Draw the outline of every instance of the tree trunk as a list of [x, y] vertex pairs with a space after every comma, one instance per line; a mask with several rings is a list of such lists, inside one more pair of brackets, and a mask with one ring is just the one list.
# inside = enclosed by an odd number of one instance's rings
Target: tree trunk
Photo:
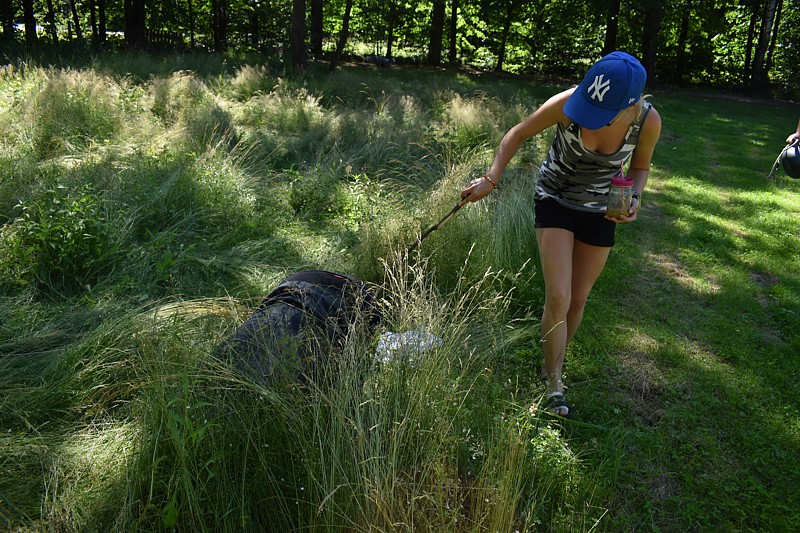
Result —
[[675, 67], [675, 78], [678, 82], [682, 81], [686, 70], [685, 68], [686, 60], [686, 49], [688, 38], [688, 34], [691, 11], [691, 0], [685, 0], [679, 32], [677, 51], [677, 63]]
[[450, 21], [449, 44], [448, 64], [452, 65], [456, 65], [457, 61], [457, 25], [459, 4], [459, 0], [451, 0], [451, 14]]
[[606, 20], [606, 29], [604, 43], [602, 51], [602, 56], [609, 54], [617, 49], [617, 41], [619, 22], [620, 0], [611, 0], [609, 9]]
[[84, 39], [82, 31], [80, 24], [80, 20], [77, 11], [74, 0], [68, 0], [70, 12], [72, 16], [73, 22], [75, 28], [76, 38], [79, 43], [83, 43]]
[[23, 15], [25, 30], [25, 39], [26, 45], [35, 46], [38, 42], [38, 38], [36, 28], [36, 23], [33, 0], [23, 0]]
[[767, 77], [772, 66], [772, 62], [775, 48], [778, 37], [779, 30], [782, 11], [783, 0], [778, 0], [776, 15], [771, 39], [765, 64], [765, 70]]
[[500, 49], [498, 55], [498, 60], [494, 70], [501, 73], [503, 69], [508, 38], [510, 34], [510, 29], [514, 10], [513, 3], [506, 3], [506, 9], [501, 36]]
[[343, 18], [342, 27], [334, 55], [331, 61], [329, 69], [330, 71], [334, 71], [337, 67], [347, 41], [349, 36], [349, 25], [351, 10], [352, 10], [353, 0], [346, 0], [345, 12]]
[[89, 0], [90, 18], [90, 23], [92, 35], [92, 45], [95, 46], [98, 44], [99, 36], [99, 31], [97, 23], [97, 16], [96, 12], [97, 10], [95, 0]]
[[142, 47], [146, 44], [145, 29], [146, 31], [145, 18], [145, 4], [144, 0], [125, 0], [125, 39], [128, 45], [134, 47]]
[[0, 16], [2, 19], [2, 23], [3, 39], [7, 40], [11, 40], [13, 37], [15, 29], [14, 24], [14, 11], [13, 0], [0, 0]]
[[397, 23], [398, 13], [397, 5], [395, 0], [390, 0], [387, 16], [387, 36], [386, 57], [391, 59], [393, 52], [393, 44], [395, 31], [395, 27]]
[[324, 11], [324, 7], [323, 0], [311, 0], [311, 13], [310, 34], [311, 38], [310, 49], [313, 56], [320, 59], [323, 55], [323, 39], [324, 35], [323, 31]]
[[195, 46], [195, 14], [193, 6], [192, 0], [188, 0], [188, 6], [187, 6], [189, 18], [190, 43], [191, 50], [194, 50]]
[[227, 46], [227, 0], [212, 0], [213, 41], [214, 49], [217, 51], [224, 51]]
[[258, 50], [261, 41], [260, 30], [260, 5], [258, 0], [253, 0], [252, 11], [250, 22], [250, 31], [251, 37], [250, 42], [254, 49]]
[[641, 62], [647, 73], [648, 77], [648, 82], [652, 84], [656, 82], [656, 62], [658, 42], [658, 35], [660, 30], [661, 22], [665, 14], [662, 1], [649, 2], [645, 10], [645, 15], [642, 38], [642, 53]]
[[296, 73], [306, 71], [307, 66], [305, 36], [306, 27], [305, 26], [305, 0], [293, 0], [291, 35], [291, 49], [292, 65]]
[[51, 39], [54, 45], [58, 45], [58, 36], [57, 29], [55, 21], [55, 13], [52, 0], [47, 0], [47, 13], [46, 18], [49, 34], [50, 32]]
[[752, 67], [752, 61], [755, 37], [755, 30], [758, 19], [758, 14], [761, 9], [761, 4], [759, 0], [755, 0], [753, 4], [748, 30], [746, 48], [746, 52], [743, 79], [744, 84], [749, 85], [751, 77]]
[[772, 33], [772, 29], [777, 8], [777, 0], [767, 0], [764, 9], [761, 26], [753, 60], [751, 87], [758, 88], [765, 85], [768, 79], [765, 67], [765, 60], [767, 51]]
[[220, 0], [211, 0], [211, 19], [212, 41], [212, 46], [214, 49], [218, 49], [218, 39], [217, 22], [218, 4]]
[[105, 44], [107, 40], [107, 34], [106, 11], [106, 0], [98, 0], [98, 7], [99, 29], [99, 41], [101, 44]]
[[445, 0], [434, 0], [431, 18], [431, 25], [428, 56], [428, 65], [433, 66], [437, 66], [441, 65], [442, 55], [442, 41], [444, 30], [444, 24], [446, 7]]

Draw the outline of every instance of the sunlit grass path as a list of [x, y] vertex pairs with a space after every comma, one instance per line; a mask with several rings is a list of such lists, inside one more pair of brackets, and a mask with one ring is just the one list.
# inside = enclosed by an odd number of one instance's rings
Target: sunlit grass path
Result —
[[795, 327], [800, 299], [800, 250], [799, 183], [783, 176], [774, 182], [766, 179], [783, 139], [768, 117], [785, 114], [787, 110], [708, 98], [681, 100], [663, 96], [659, 110], [668, 118], [638, 229], [623, 232], [622, 241], [599, 288], [591, 320], [597, 326], [590, 335], [582, 335], [576, 350], [589, 362], [582, 372], [603, 378], [592, 381], [588, 401], [592, 419], [616, 421], [626, 428], [614, 446], [621, 458], [616, 466], [618, 497], [627, 496], [616, 512], [624, 525], [632, 516], [648, 516], [648, 521], [667, 529], [792, 531], [798, 520], [796, 484], [800, 473], [791, 460], [800, 447], [797, 372], [799, 347]]

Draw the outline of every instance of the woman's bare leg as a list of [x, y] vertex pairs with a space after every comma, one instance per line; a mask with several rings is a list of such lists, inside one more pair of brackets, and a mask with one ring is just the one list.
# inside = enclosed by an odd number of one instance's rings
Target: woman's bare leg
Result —
[[[541, 322], [542, 338], [544, 356], [543, 371], [548, 380], [548, 392], [563, 392], [562, 373], [566, 346], [573, 337], [582, 320], [586, 302], [593, 286], [603, 269], [610, 252], [610, 247], [591, 246], [575, 240], [572, 232], [558, 228], [538, 228], [536, 231], [545, 286], [545, 304]], [[565, 410], [556, 414], [567, 414]]]
[[569, 344], [582, 321], [586, 302], [593, 287], [603, 270], [612, 248], [589, 245], [576, 240], [573, 247], [571, 298], [569, 310], [567, 316], [567, 333], [566, 344]]
[[568, 334], [567, 317], [571, 298], [573, 249], [575, 241], [573, 232], [558, 228], [537, 228], [536, 231], [545, 289], [545, 304], [541, 321], [542, 343], [544, 355], [543, 372], [549, 381], [548, 387], [551, 392], [562, 392], [561, 374]]

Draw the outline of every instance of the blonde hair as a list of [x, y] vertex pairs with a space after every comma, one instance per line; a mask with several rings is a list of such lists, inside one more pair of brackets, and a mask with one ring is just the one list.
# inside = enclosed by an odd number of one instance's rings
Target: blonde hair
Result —
[[640, 120], [644, 109], [644, 106], [648, 99], [653, 96], [650, 94], [643, 94], [637, 102], [633, 104], [624, 110], [625, 112], [629, 109], [635, 109], [633, 119], [632, 117], [631, 123], [636, 122]]

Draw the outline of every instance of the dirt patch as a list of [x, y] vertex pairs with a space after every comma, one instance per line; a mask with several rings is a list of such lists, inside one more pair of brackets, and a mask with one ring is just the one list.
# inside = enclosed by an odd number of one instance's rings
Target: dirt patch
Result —
[[757, 286], [759, 290], [756, 291], [755, 298], [759, 305], [764, 309], [768, 308], [772, 302], [769, 295], [764, 292], [771, 287], [778, 284], [780, 280], [776, 275], [755, 272], [751, 272], [748, 276], [749, 281]]
[[749, 281], [750, 281], [758, 286], [762, 289], [766, 289], [778, 284], [780, 282], [780, 278], [775, 275], [756, 272], [751, 272], [748, 277]]
[[620, 393], [628, 400], [630, 412], [644, 423], [650, 426], [656, 425], [661, 419], [665, 411], [665, 397], [667, 381], [662, 372], [646, 354], [642, 352], [636, 351], [619, 355], [620, 365], [620, 370], [614, 381], [617, 385]]
[[[716, 276], [708, 274], [702, 277], [695, 277], [676, 259], [667, 255], [648, 252], [647, 254], [651, 263], [662, 277], [675, 282], [681, 286], [694, 292], [709, 294], [718, 293], [722, 288]], [[651, 281], [649, 285], [659, 283], [656, 281]], [[642, 283], [646, 283], [645, 279]]]
[[648, 219], [653, 219], [658, 220], [662, 218], [662, 214], [659, 206], [653, 203], [647, 202], [643, 199], [641, 203], [641, 209], [638, 216]]
[[666, 474], [652, 473], [648, 480], [648, 489], [654, 501], [665, 501], [673, 497], [678, 494], [679, 490], [677, 482]]

